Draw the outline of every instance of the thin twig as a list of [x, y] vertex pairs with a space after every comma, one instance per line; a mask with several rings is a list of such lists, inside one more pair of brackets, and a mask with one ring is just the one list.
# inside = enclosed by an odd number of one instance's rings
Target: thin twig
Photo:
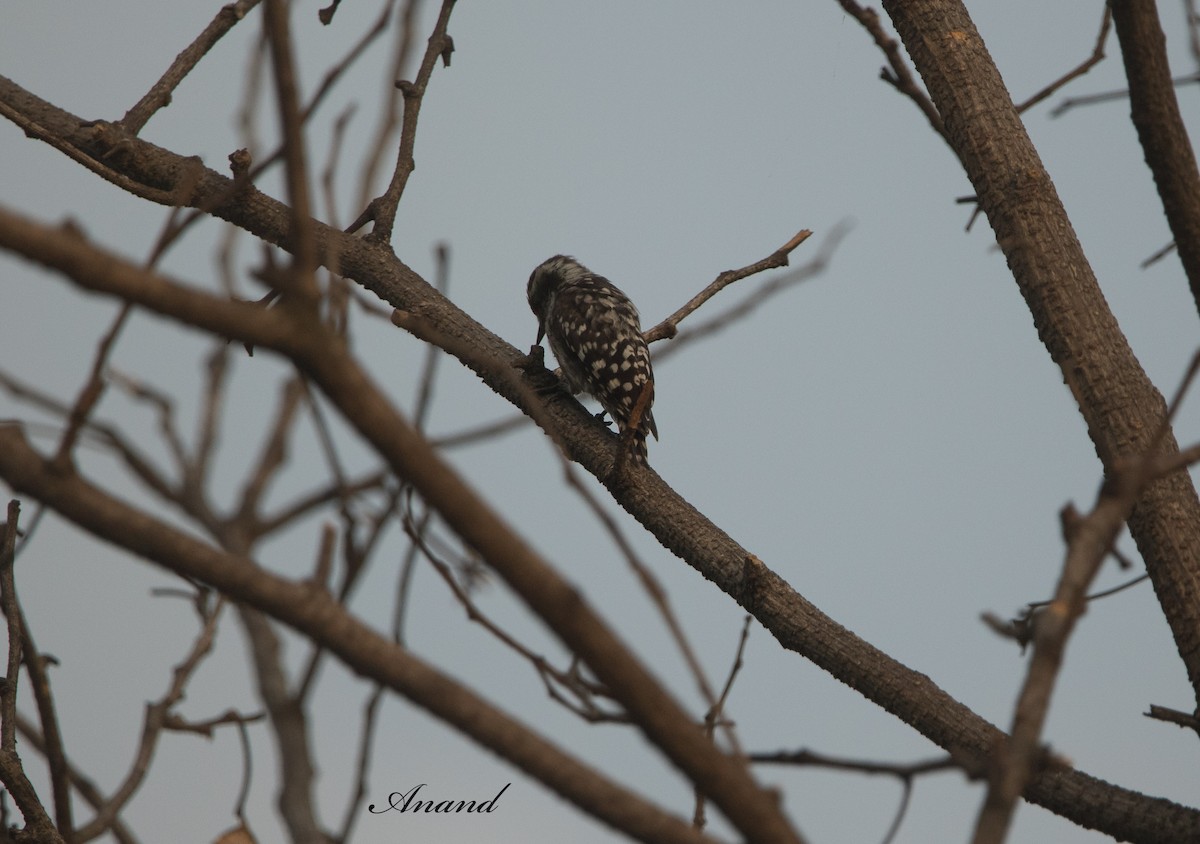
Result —
[[328, 70], [303, 111], [303, 116], [305, 123], [339, 80], [365, 53], [369, 46], [386, 30], [394, 8], [395, 0], [389, 0], [382, 8], [380, 14], [371, 26], [335, 65]]
[[[434, 382], [437, 376], [438, 364], [443, 355], [435, 346], [429, 345], [426, 349], [426, 353], [418, 388], [413, 418], [414, 426], [425, 433], [432, 404]], [[448, 295], [450, 249], [446, 243], [438, 243], [435, 249], [435, 287], [442, 296]]]
[[243, 714], [230, 709], [219, 715], [200, 721], [191, 721], [173, 713], [168, 713], [163, 719], [163, 727], [175, 732], [190, 733], [203, 736], [207, 738], [212, 738], [217, 727], [232, 725], [243, 725], [259, 722], [265, 718], [265, 713], [259, 712], [248, 714]]
[[228, 381], [229, 353], [228, 344], [218, 340], [206, 362], [202, 409], [198, 415], [195, 454], [184, 475], [184, 486], [192, 486], [197, 494], [206, 487], [220, 431], [221, 417]]
[[296, 415], [305, 392], [301, 376], [297, 374], [287, 380], [282, 389], [269, 437], [260, 454], [256, 465], [245, 482], [235, 518], [243, 528], [253, 528], [247, 533], [252, 534], [257, 532], [259, 511], [268, 486], [287, 461], [289, 437], [294, 432]]
[[330, 147], [320, 180], [326, 212], [326, 218], [332, 226], [339, 227], [339, 217], [336, 199], [337, 171], [344, 143], [347, 128], [357, 109], [356, 104], [352, 103], [345, 107], [335, 120], [332, 130]]
[[[100, 159], [81, 150], [76, 143], [48, 129], [27, 115], [5, 103], [0, 103], [0, 115], [11, 121], [25, 132], [28, 137], [43, 141], [73, 161], [130, 194], [158, 204], [170, 206], [176, 204], [174, 192], [150, 187], [110, 166]], [[96, 123], [91, 128], [96, 141], [111, 147], [119, 144], [121, 135], [102, 123]]]
[[888, 60], [888, 66], [881, 69], [879, 78], [913, 101], [926, 117], [933, 129], [945, 140], [946, 131], [940, 115], [928, 94], [918, 83], [914, 75], [905, 62], [899, 41], [885, 31], [875, 10], [861, 6], [852, 0], [837, 0], [844, 11], [856, 19], [867, 31]]
[[427, 49], [414, 81], [399, 80], [395, 83], [403, 95], [404, 103], [401, 137], [395, 169], [390, 183], [384, 194], [371, 201], [360, 215], [345, 231], [355, 232], [368, 222], [375, 222], [368, 238], [381, 244], [390, 242], [398, 206], [409, 177], [415, 168], [414, 151], [417, 126], [422, 102], [435, 65], [439, 57], [448, 67], [454, 42], [447, 34], [448, 21], [456, 0], [443, 0], [441, 11], [428, 42]]
[[178, 55], [164, 74], [138, 102], [121, 119], [120, 124], [129, 134], [136, 136], [152, 116], [160, 109], [170, 104], [173, 92], [182, 81], [217, 42], [252, 9], [258, 4], [261, 0], [237, 0], [222, 7], [213, 19], [193, 42]]
[[1016, 106], [1018, 113], [1022, 113], [1051, 96], [1071, 81], [1087, 73], [1097, 64], [1105, 58], [1104, 46], [1111, 28], [1112, 20], [1111, 8], [1105, 3], [1101, 26], [1092, 54], [1076, 67], [1036, 93], [1024, 102]]
[[242, 825], [246, 826], [245, 810], [253, 780], [253, 754], [247, 727], [245, 721], [238, 721], [237, 723], [243, 763], [242, 768], [242, 776], [238, 795], [235, 803], [234, 814]]
[[[735, 657], [719, 697], [709, 709], [704, 718], [704, 728], [709, 740], [713, 739], [716, 725], [724, 722], [724, 709], [735, 680], [743, 665], [744, 652], [748, 641], [750, 628], [753, 619], [752, 615], [746, 615], [744, 621]], [[693, 826], [702, 830], [706, 824], [705, 811], [705, 797], [699, 789], [694, 789], [695, 808], [693, 814]]]
[[20, 511], [20, 502], [13, 498], [7, 505], [7, 517], [0, 540], [0, 605], [7, 620], [8, 652], [6, 672], [3, 683], [0, 687], [0, 753], [16, 756], [16, 703], [19, 673], [22, 655], [22, 640], [13, 572]]
[[[1129, 89], [1122, 89], [1065, 99], [1050, 112], [1050, 117], [1059, 117], [1074, 108], [1125, 99], [1129, 97]], [[1190, 84], [1200, 83], [1200, 72], [1174, 78], [1170, 81], [1175, 88]]]
[[[178, 500], [178, 493], [145, 455], [136, 450], [117, 429], [107, 424], [88, 421], [85, 426], [86, 430], [95, 434], [99, 442], [112, 448], [123, 460], [132, 473], [150, 489], [169, 500]], [[16, 397], [54, 414], [65, 417], [70, 413], [70, 409], [51, 396], [0, 371], [0, 386]]]
[[789, 256], [792, 251], [811, 236], [812, 231], [805, 229], [797, 233], [786, 243], [769, 256], [737, 270], [724, 271], [712, 282], [679, 309], [657, 325], [643, 333], [647, 343], [652, 343], [658, 340], [674, 337], [678, 332], [678, 324], [724, 288], [735, 282], [752, 275], [767, 270], [787, 266], [789, 262]]
[[80, 431], [87, 422], [89, 416], [103, 393], [105, 384], [103, 376], [103, 370], [113, 347], [132, 310], [132, 305], [126, 301], [122, 305], [108, 331], [102, 338], [97, 349], [88, 378], [80, 392], [68, 416], [68, 423], [53, 461], [58, 471], [67, 471], [72, 465], [72, 452]]
[[[357, 59], [363, 55], [366, 49], [386, 28], [386, 23], [390, 15], [390, 3], [374, 24], [340, 61], [327, 72], [318, 88], [301, 112], [301, 124], [307, 125], [322, 102]], [[257, 104], [261, 89], [262, 71], [266, 40], [260, 40], [258, 49], [253, 52], [250, 65], [246, 73], [245, 96], [243, 104], [239, 111], [238, 123], [247, 149], [252, 150], [257, 148], [254, 118], [257, 114]], [[284, 159], [285, 147], [283, 143], [263, 159], [255, 161], [245, 177], [248, 182], [253, 182], [269, 168]], [[208, 219], [208, 209], [216, 203], [208, 203], [204, 207], [195, 209], [177, 224], [177, 235], [202, 219]]]
[[106, 832], [128, 802], [140, 787], [148, 773], [157, 745], [173, 707], [183, 699], [187, 685], [206, 656], [211, 652], [218, 622], [225, 600], [222, 596], [206, 615], [201, 615], [201, 630], [183, 660], [174, 667], [171, 680], [166, 691], [160, 699], [146, 706], [142, 732], [133, 763], [121, 784], [92, 820], [74, 833], [73, 841], [82, 844]]
[[328, 503], [335, 501], [340, 501], [382, 488], [389, 477], [388, 473], [382, 470], [376, 470], [356, 480], [349, 480], [344, 482], [334, 481], [326, 486], [307, 493], [281, 508], [276, 514], [260, 517], [258, 527], [261, 537], [273, 533]]
[[23, 660], [39, 716], [44, 737], [44, 754], [49, 770], [56, 826], [60, 830], [74, 830], [74, 822], [69, 787], [69, 768], [66, 758], [64, 743], [47, 669], [50, 660], [40, 652], [34, 640], [31, 628], [14, 590], [14, 599], [22, 644]]
[[468, 428], [458, 432], [431, 438], [430, 441], [433, 446], [440, 449], [446, 449], [476, 444], [521, 429], [530, 421], [528, 417], [523, 415], [515, 415], [510, 417]]
[[[612, 516], [607, 512], [593, 493], [583, 484], [566, 456], [559, 451], [560, 457], [567, 482], [585, 502], [608, 533], [664, 620], [669, 632], [685, 662], [709, 711], [717, 707], [717, 699], [697, 656], [671, 604], [665, 588], [649, 568], [640, 558]], [[741, 755], [741, 749], [732, 728], [723, 723], [734, 756]]]
[[672, 342], [655, 355], [655, 365], [678, 353], [684, 347], [696, 341], [707, 338], [748, 316], [772, 297], [825, 272], [839, 244], [850, 228], [850, 223], [842, 222], [837, 224], [823, 240], [816, 256], [806, 263], [791, 270], [767, 280], [737, 304], [717, 313], [713, 316], [679, 332]]
[[340, 843], [349, 841], [361, 811], [362, 804], [367, 794], [368, 778], [370, 770], [380, 707], [386, 691], [384, 686], [377, 684], [372, 690], [363, 709], [363, 724], [357, 750], [357, 760], [354, 790], [346, 806], [340, 831], [335, 840]]
[[150, 404], [157, 412], [159, 430], [171, 454], [175, 458], [178, 468], [182, 471], [188, 464], [187, 452], [174, 421], [175, 414], [173, 398], [165, 392], [135, 377], [111, 368], [107, 375], [108, 381], [114, 386], [124, 390], [131, 398]]
[[979, 813], [972, 841], [976, 844], [998, 844], [1005, 838], [1019, 797], [1046, 757], [1039, 740], [1071, 632], [1086, 607], [1086, 592], [1140, 495], [1147, 486], [1166, 472], [1177, 470], [1178, 455], [1158, 455], [1159, 448], [1170, 432], [1170, 424], [1200, 368], [1200, 352], [1196, 353], [1144, 454], [1123, 460], [1111, 467], [1092, 510], [1068, 531], [1068, 548], [1053, 600], [1036, 614], [1032, 624], [1033, 654], [1018, 698], [1008, 739], [996, 752], [985, 801]]
[[[545, 657], [531, 650], [482, 612], [454, 573], [453, 566], [434, 550], [425, 530], [429, 516], [428, 512], [419, 520], [413, 518], [411, 505], [406, 511], [402, 523], [413, 544], [413, 548], [419, 550], [450, 589], [452, 594], [466, 612], [469, 621], [477, 623], [500, 642], [529, 662], [536, 669], [552, 699], [591, 723], [608, 722], [628, 723], [627, 716], [599, 706], [594, 699], [598, 689], [595, 685], [580, 683], [576, 674], [555, 669]], [[563, 696], [558, 689], [564, 689], [572, 695], [573, 700]]]
[[291, 211], [290, 248], [294, 258], [291, 286], [307, 297], [315, 296], [315, 284], [312, 275], [317, 265], [316, 246], [309, 191], [309, 176], [303, 129], [304, 123], [299, 104], [298, 83], [289, 22], [289, 7], [284, 0], [266, 0], [264, 21], [271, 52], [284, 153], [289, 205]]
[[[98, 809], [106, 802], [106, 798], [92, 780], [76, 768], [70, 761], [66, 759], [65, 766], [69, 783], [92, 808]], [[47, 756], [47, 745], [36, 724], [17, 712], [17, 727], [22, 740], [43, 756]], [[119, 817], [110, 825], [109, 832], [119, 844], [138, 844], [138, 839]]]
[[1176, 250], [1176, 243], [1173, 240], [1142, 261], [1138, 266], [1142, 269], [1146, 269], [1164, 258]]
[[1189, 713], [1155, 705], [1151, 705], [1148, 712], [1144, 713], [1146, 717], [1174, 724], [1193, 731], [1200, 735], [1200, 717], [1195, 713]]
[[402, 77], [413, 50], [417, 28], [417, 13], [421, 0], [407, 0], [396, 26], [396, 41], [391, 52], [394, 58], [382, 105], [376, 111], [379, 121], [361, 168], [357, 207], [366, 207], [374, 193], [374, 186], [386, 153], [390, 146], [396, 127], [400, 120], [400, 111], [403, 95], [394, 83]]
[[0, 687], [0, 780], [25, 819], [24, 837], [15, 830], [12, 839], [62, 844], [62, 840], [28, 777], [17, 753], [17, 681], [22, 651], [22, 636], [20, 632], [20, 606], [17, 600], [17, 588], [13, 570], [20, 516], [20, 503], [15, 497], [8, 504], [7, 519], [0, 529], [0, 604], [8, 623], [8, 654], [7, 673]]
[[805, 750], [790, 752], [780, 752], [769, 754], [753, 754], [749, 757], [752, 762], [822, 767], [837, 770], [845, 770], [874, 775], [881, 774], [893, 776], [900, 780], [902, 787], [901, 799], [895, 815], [881, 844], [890, 844], [898, 833], [910, 803], [913, 784], [917, 776], [962, 767], [951, 755], [923, 762], [907, 764], [898, 764], [851, 760], [829, 756]]

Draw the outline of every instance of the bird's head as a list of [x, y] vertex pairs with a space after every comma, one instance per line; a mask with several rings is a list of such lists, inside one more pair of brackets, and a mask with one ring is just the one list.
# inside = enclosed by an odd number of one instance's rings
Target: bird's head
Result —
[[527, 298], [530, 306], [538, 321], [538, 331], [537, 342], [540, 344], [545, 334], [545, 320], [551, 299], [562, 284], [571, 282], [590, 274], [589, 270], [572, 257], [564, 255], [557, 255], [548, 259], [533, 270], [527, 285]]

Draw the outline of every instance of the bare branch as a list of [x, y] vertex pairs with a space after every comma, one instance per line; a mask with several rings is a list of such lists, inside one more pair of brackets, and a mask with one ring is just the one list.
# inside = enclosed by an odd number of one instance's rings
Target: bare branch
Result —
[[[1064, 98], [1050, 113], [1050, 117], [1058, 117], [1077, 107], [1086, 106], [1126, 99], [1129, 97], [1129, 89], [1123, 89], [1070, 98]], [[1185, 85], [1200, 83], [1200, 72], [1172, 78], [1171, 87], [1181, 87]]]
[[166, 72], [137, 103], [127, 111], [119, 124], [130, 134], [136, 136], [156, 111], [170, 104], [174, 90], [216, 43], [251, 10], [258, 4], [261, 0], [237, 0], [222, 7], [214, 18], [193, 42], [178, 55]]
[[[752, 779], [743, 763], [721, 753], [709, 744], [684, 710], [590, 608], [575, 589], [510, 528], [507, 523], [430, 448], [427, 441], [382, 396], [342, 342], [310, 314], [294, 309], [275, 308], [265, 311], [175, 284], [113, 258], [97, 263], [97, 250], [87, 248], [90, 260], [73, 271], [77, 283], [95, 286], [177, 319], [222, 327], [221, 334], [285, 353], [318, 384], [343, 415], [387, 460], [397, 474], [413, 483], [464, 541], [473, 546], [573, 652], [580, 655], [636, 720], [645, 735], [709, 796], [744, 834], [765, 841], [799, 841], [771, 794]], [[63, 247], [65, 242], [0, 210], [0, 245], [9, 245], [8, 235], [26, 231], [21, 250], [38, 250], [44, 260], [51, 257], [45, 246]], [[642, 465], [619, 480], [633, 486], [651, 471]], [[514, 379], [511, 356], [505, 371]]]
[[405, 0], [405, 4], [396, 28], [396, 40], [392, 49], [394, 60], [390, 70], [390, 81], [385, 90], [383, 104], [375, 111], [379, 115], [378, 124], [361, 169], [358, 199], [358, 207], [366, 207], [374, 193], [374, 185], [395, 130], [401, 118], [401, 109], [404, 98], [394, 81], [401, 79], [413, 50], [417, 28], [417, 12], [422, 0]]
[[1084, 75], [1105, 58], [1104, 46], [1111, 28], [1112, 16], [1111, 8], [1105, 4], [1100, 30], [1092, 54], [1079, 65], [1042, 89], [1020, 104], [1015, 107], [1020, 114], [1051, 96], [1071, 81]]
[[1142, 261], [1138, 266], [1142, 269], [1146, 269], [1164, 258], [1173, 252], [1176, 246], [1173, 240]]
[[[1006, 837], [1016, 802], [1045, 757], [1039, 739], [1070, 634], [1086, 606], [1088, 589], [1143, 490], [1158, 477], [1157, 440], [1145, 457], [1125, 462], [1102, 486], [1093, 510], [1068, 530], [1069, 545], [1055, 597], [1031, 616], [1033, 655], [1016, 705], [1010, 739], [998, 749], [985, 801], [978, 818], [973, 840], [975, 844], [999, 844]], [[1166, 435], [1169, 424], [1165, 419], [1158, 436]], [[1193, 365], [1185, 382], [1189, 382], [1196, 369]]]
[[[745, 648], [748, 641], [750, 626], [754, 617], [747, 615], [744, 619], [743, 626], [734, 660], [719, 698], [711, 705], [704, 719], [705, 732], [711, 741], [714, 736], [717, 724], [729, 727], [729, 737], [735, 742], [735, 735], [723, 713], [735, 680], [742, 667]], [[705, 800], [703, 794], [696, 789], [694, 793], [695, 805], [693, 816], [693, 825], [698, 829], [703, 829], [706, 823], [705, 812]], [[738, 754], [742, 754], [741, 748], [735, 743]]]
[[[16, 592], [14, 572], [20, 508], [19, 502], [14, 499], [8, 503], [6, 522], [0, 526], [0, 607], [6, 617], [9, 643], [7, 673], [0, 686], [0, 753], [6, 760], [3, 780], [6, 786], [23, 789], [24, 774], [16, 749], [15, 736], [20, 727], [16, 704], [20, 663], [25, 664], [46, 737], [42, 747], [49, 768], [56, 826], [60, 830], [70, 831], [74, 828], [68, 780], [69, 774], [57, 715], [42, 654], [37, 649]], [[15, 791], [14, 796], [28, 823], [36, 825], [39, 821], [28, 812]]]
[[[85, 430], [96, 435], [99, 442], [113, 449], [123, 460], [132, 473], [151, 490], [169, 500], [176, 500], [179, 493], [145, 455], [134, 448], [118, 430], [107, 424], [88, 421], [85, 426]], [[12, 395], [46, 411], [65, 417], [71, 410], [53, 398], [5, 373], [0, 372], [0, 385]]]
[[112, 348], [132, 309], [129, 303], [123, 303], [110, 329], [101, 340], [93, 361], [90, 374], [69, 414], [67, 428], [63, 435], [55, 460], [61, 470], [66, 471], [71, 465], [73, 449], [81, 428], [85, 425], [91, 412], [102, 395], [104, 387], [103, 371]]
[[[99, 810], [107, 800], [94, 782], [77, 769], [69, 760], [64, 760], [65, 768], [69, 783], [92, 808]], [[48, 756], [48, 748], [45, 739], [33, 722], [17, 713], [17, 726], [22, 740], [44, 756]], [[138, 844], [138, 840], [132, 831], [118, 817], [110, 827], [109, 832], [119, 844]]]
[[283, 388], [268, 440], [263, 448], [253, 472], [244, 484], [236, 518], [248, 526], [258, 527], [258, 513], [268, 486], [286, 462], [289, 438], [293, 432], [295, 417], [304, 393], [303, 383], [298, 375], [288, 379]]
[[[412, 548], [419, 551], [442, 578], [465, 611], [469, 621], [477, 623], [503, 644], [526, 660], [536, 669], [552, 699], [589, 722], [614, 721], [629, 723], [627, 716], [609, 711], [595, 703], [596, 689], [578, 681], [578, 675], [572, 672], [563, 672], [553, 667], [544, 656], [533, 651], [493, 621], [476, 605], [468, 589], [461, 584], [451, 565], [434, 550], [426, 532], [431, 517], [427, 511], [420, 520], [413, 518], [411, 504], [406, 510], [403, 520], [404, 529], [412, 541]], [[570, 697], [564, 697], [560, 690], [565, 690]]]
[[647, 343], [674, 337], [678, 332], [678, 324], [724, 288], [735, 282], [752, 275], [767, 270], [787, 266], [791, 252], [811, 236], [812, 231], [805, 229], [799, 232], [786, 243], [770, 255], [740, 269], [722, 272], [716, 279], [679, 309], [657, 325], [643, 333]]
[[214, 455], [214, 448], [218, 438], [227, 380], [229, 359], [228, 345], [224, 342], [217, 342], [212, 349], [205, 368], [206, 377], [201, 411], [198, 415], [194, 458], [184, 476], [184, 482], [197, 496], [206, 486]]
[[1194, 713], [1187, 713], [1155, 705], [1151, 705], [1148, 712], [1144, 714], [1150, 718], [1174, 724], [1193, 731], [1200, 735], [1200, 718]]
[[160, 699], [146, 706], [141, 738], [130, 769], [119, 787], [97, 812], [94, 818], [73, 833], [72, 840], [78, 844], [82, 844], [107, 832], [125, 806], [141, 786], [149, 770], [158, 742], [174, 707], [183, 699], [187, 685], [204, 659], [211, 651], [224, 600], [220, 598], [210, 612], [201, 615], [201, 630], [183, 660], [174, 667], [171, 680], [166, 691]]
[[275, 737], [280, 767], [280, 789], [277, 801], [281, 815], [292, 840], [301, 844], [329, 844], [329, 837], [321, 828], [316, 816], [316, 804], [314, 792], [315, 769], [313, 764], [306, 716], [289, 691], [283, 667], [280, 642], [267, 617], [255, 609], [239, 606], [238, 614], [248, 639], [259, 694], [266, 708]]
[[863, 7], [853, 0], [837, 0], [845, 12], [855, 18], [871, 36], [888, 61], [888, 66], [880, 70], [880, 78], [913, 101], [925, 116], [934, 130], [945, 139], [946, 135], [941, 116], [929, 96], [919, 84], [904, 59], [899, 41], [885, 32], [878, 15], [873, 9]]
[[708, 338], [750, 315], [770, 299], [798, 284], [822, 274], [827, 268], [842, 239], [849, 230], [849, 224], [844, 222], [836, 225], [823, 240], [816, 256], [804, 264], [767, 280], [740, 302], [679, 332], [671, 343], [655, 354], [655, 365], [680, 352], [682, 348], [699, 340]]
[[447, 33], [448, 22], [455, 0], [443, 0], [440, 14], [429, 39], [426, 52], [414, 81], [397, 80], [396, 86], [405, 98], [401, 138], [395, 169], [390, 183], [384, 194], [371, 201], [357, 219], [346, 230], [353, 233], [369, 222], [375, 223], [368, 238], [379, 243], [386, 243], [390, 241], [398, 206], [409, 177], [415, 168], [414, 153], [417, 125], [421, 105], [436, 62], [440, 57], [445, 65], [449, 66], [453, 43]]
[[168, 394], [143, 381], [114, 369], [108, 369], [107, 379], [111, 384], [123, 390], [134, 399], [148, 404], [156, 411], [159, 431], [181, 474], [185, 472], [188, 465], [186, 449], [174, 421], [175, 414], [174, 401]]
[[[760, 560], [709, 521], [653, 472], [644, 472], [635, 484], [609, 485], [614, 497], [666, 546], [753, 613], [785, 647], [804, 656], [939, 743], [983, 758], [1002, 734], [935, 685], [927, 676], [903, 666], [824, 615]], [[321, 254], [335, 254], [344, 272], [397, 308], [417, 312], [447, 334], [468, 339], [455, 354], [496, 392], [523, 408], [524, 397], [510, 385], [508, 368], [524, 355], [444, 299], [388, 250], [317, 225]], [[1167, 828], [1182, 842], [1200, 836], [1200, 813], [1105, 783], [1078, 771], [1046, 773], [1029, 786], [1027, 798], [1062, 815], [1132, 839], [1161, 842]], [[548, 395], [544, 406], [572, 456], [597, 477], [604, 477], [612, 462], [613, 438], [594, 424], [576, 401]], [[285, 243], [287, 209], [251, 188], [236, 202], [228, 201], [213, 211], [272, 243]], [[0, 103], [19, 114], [34, 114], [69, 145], [80, 143], [77, 117], [54, 107], [0, 76]], [[225, 317], [259, 337], [278, 331], [277, 314], [261, 322], [261, 311], [242, 318], [234, 303], [211, 306], [223, 315], [221, 321], [210, 318], [207, 303], [182, 296], [179, 303], [193, 319], [227, 335]], [[45, 232], [13, 221], [13, 216], [0, 211], [0, 244], [22, 253], [37, 251], [39, 261], [56, 266], [72, 266], [65, 248], [56, 260], [46, 254]], [[183, 159], [159, 149], [138, 146], [138, 155], [123, 164], [126, 172], [152, 183], [167, 183]], [[1193, 512], [1176, 485], [1167, 484], [1150, 495], [1138, 511], [1148, 525], [1165, 513]], [[1067, 246], [1055, 243], [1075, 273], [1055, 280], [1090, 302], [1085, 292], [1075, 290], [1086, 262]], [[1078, 350], [1068, 332], [1067, 345], [1090, 391], [1097, 383], [1091, 377], [1096, 350]], [[208, 171], [198, 194], [205, 199], [226, 192], [229, 180]], [[1061, 326], [1046, 324], [1041, 313], [1036, 316], [1042, 336], [1061, 337]], [[1145, 412], [1130, 412], [1143, 433], [1157, 423]], [[1106, 427], [1095, 430], [1106, 454], [1112, 446]], [[1137, 403], [1120, 405], [1126, 409], [1151, 407], [1137, 387]], [[1129, 444], [1141, 438], [1123, 429], [1119, 441]], [[1090, 404], [1085, 413], [1093, 424], [1099, 412]], [[1117, 811], [1117, 805], [1145, 807], [1137, 812]], [[1009, 259], [1021, 268], [1026, 262], [1019, 253]], [[1014, 216], [1019, 220], [1031, 213], [1023, 205]], [[1107, 312], [1103, 305], [1086, 311], [1096, 316]], [[94, 257], [94, 250], [76, 244], [81, 253]], [[993, 112], [973, 110], [971, 114], [991, 116]], [[1055, 267], [1064, 261], [1051, 259], [1045, 265]], [[1156, 820], [1151, 830], [1146, 821], [1152, 814]], [[1007, 209], [1002, 221], [1012, 227]]]
[[308, 166], [303, 133], [303, 119], [299, 106], [298, 86], [289, 25], [289, 7], [284, 0], [266, 0], [264, 21], [271, 53], [281, 125], [291, 220], [291, 248], [295, 256], [294, 273], [290, 285], [307, 297], [315, 296], [315, 286], [311, 275], [317, 265], [315, 242], [313, 238]]
[[1130, 91], [1131, 118], [1153, 177], [1196, 307], [1200, 310], [1200, 169], [1180, 111], [1171, 78], [1166, 43], [1155, 0], [1112, 0], [1111, 7]]
[[3, 533], [0, 537], [0, 605], [7, 621], [8, 647], [7, 667], [3, 683], [0, 687], [0, 753], [15, 757], [16, 715], [16, 703], [19, 673], [22, 655], [22, 640], [13, 571], [20, 510], [20, 502], [13, 498], [7, 505], [7, 519], [3, 526]]
[[901, 800], [894, 818], [883, 840], [883, 844], [888, 844], [895, 839], [907, 811], [915, 779], [921, 775], [960, 768], [962, 764], [952, 756], [940, 757], [929, 761], [907, 764], [899, 764], [843, 759], [805, 750], [753, 754], [749, 757], [753, 762], [762, 763], [808, 766], [850, 771], [874, 775], [882, 774], [893, 776], [900, 780], [903, 788]]
[[326, 593], [270, 574], [247, 559], [220, 551], [110, 496], [75, 475], [67, 476], [50, 472], [44, 459], [31, 449], [17, 429], [0, 427], [0, 477], [46, 502], [86, 529], [119, 544], [135, 544], [138, 553], [161, 566], [208, 584], [238, 601], [286, 622], [338, 656], [355, 671], [382, 682], [520, 767], [583, 809], [630, 836], [668, 842], [711, 842], [682, 820], [669, 815], [565, 753], [526, 726], [494, 708], [448, 676], [417, 659], [410, 651], [395, 645], [352, 616]]

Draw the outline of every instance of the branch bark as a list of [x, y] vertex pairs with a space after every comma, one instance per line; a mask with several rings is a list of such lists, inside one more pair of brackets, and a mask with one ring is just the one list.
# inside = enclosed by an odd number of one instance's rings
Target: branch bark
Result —
[[[907, 668], [837, 624], [800, 596], [783, 579], [694, 509], [650, 469], [639, 469], [625, 486], [610, 488], [616, 501], [642, 523], [661, 543], [749, 610], [787, 648], [804, 656], [943, 747], [981, 764], [1004, 734], [937, 687], [929, 677]], [[469, 352], [459, 358], [495, 391], [526, 412], [526, 392], [511, 386], [511, 367], [524, 355], [447, 301], [387, 249], [318, 224], [314, 228], [320, 256], [397, 308], [419, 314]], [[1114, 786], [1073, 770], [1041, 773], [1026, 790], [1026, 798], [1080, 824], [1131, 841], [1162, 844], [1200, 840], [1200, 812]], [[240, 195], [230, 191], [231, 180], [206, 170], [199, 180], [196, 202], [209, 202], [213, 213], [278, 246], [287, 244], [288, 215], [287, 208], [250, 187]], [[595, 476], [605, 478], [614, 458], [615, 440], [575, 401], [551, 395], [538, 418], [549, 418], [574, 459]], [[64, 145], [86, 150], [94, 143], [78, 119], [0, 77], [0, 111], [47, 128]], [[137, 154], [126, 159], [118, 176], [127, 180], [169, 187], [184, 171], [185, 158], [137, 140]], [[28, 235], [20, 234], [0, 244], [15, 250], [28, 249]], [[265, 330], [257, 312], [246, 328]]]
[[[472, 546], [574, 653], [579, 655], [631, 715], [643, 733], [705, 794], [748, 839], [764, 842], [800, 842], [773, 794], [754, 781], [744, 760], [723, 753], [706, 740], [699, 725], [657, 681], [571, 586], [496, 514], [395, 410], [352, 357], [343, 340], [318, 321], [313, 313], [287, 308], [264, 310], [251, 304], [229, 301], [177, 285], [87, 244], [75, 234], [41, 228], [0, 209], [0, 244], [62, 271], [84, 287], [132, 301], [173, 319], [285, 354], [325, 392], [346, 419], [388, 461], [397, 475], [412, 483], [462, 539]], [[87, 524], [87, 528], [143, 555], [134, 534], [116, 538]]]
[[[958, 154], [1034, 320], [1039, 335], [1073, 393], [1107, 474], [1122, 457], [1135, 457], [1152, 450], [1169, 455], [1179, 451], [1170, 431], [1157, 445], [1154, 438], [1166, 414], [1165, 401], [1143, 371], [1106, 302], [1052, 182], [1026, 132], [995, 65], [960, 0], [884, 0], [885, 7], [945, 121], [946, 136]], [[1200, 698], [1200, 501], [1187, 473], [1180, 470], [1150, 485], [1138, 500], [1127, 524], [1145, 562], [1198, 702]]]
[[1132, 121], [1137, 131], [1146, 161], [1151, 170], [1196, 305], [1200, 310], [1200, 171], [1179, 108], [1165, 48], [1165, 39], [1154, 0], [1114, 0], [1110, 3], [1128, 81]]
[[218, 550], [110, 496], [74, 474], [54, 473], [46, 460], [29, 446], [19, 429], [0, 426], [0, 474], [15, 487], [23, 489], [94, 534], [171, 570], [211, 585], [229, 596], [288, 624], [332, 652], [359, 674], [380, 681], [558, 791], [562, 796], [617, 829], [639, 839], [697, 844], [712, 844], [712, 840], [694, 831], [687, 822], [673, 817], [579, 762], [521, 723], [494, 708], [467, 689], [354, 618], [327, 592], [306, 584], [293, 583], [263, 570], [251, 560]]

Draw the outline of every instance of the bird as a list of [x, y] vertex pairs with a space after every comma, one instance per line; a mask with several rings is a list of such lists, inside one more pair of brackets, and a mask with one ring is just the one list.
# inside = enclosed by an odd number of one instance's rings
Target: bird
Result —
[[[654, 381], [649, 350], [642, 333], [638, 311], [626, 294], [605, 278], [592, 272], [572, 257], [559, 254], [548, 259], [534, 269], [527, 284], [527, 300], [538, 322], [537, 347], [545, 337], [561, 369], [563, 383], [573, 395], [582, 392], [592, 395], [616, 423], [621, 434], [632, 439], [632, 455], [641, 463], [646, 463], [648, 433], [659, 439], [651, 408], [654, 400]], [[640, 404], [638, 419], [633, 417]]]

